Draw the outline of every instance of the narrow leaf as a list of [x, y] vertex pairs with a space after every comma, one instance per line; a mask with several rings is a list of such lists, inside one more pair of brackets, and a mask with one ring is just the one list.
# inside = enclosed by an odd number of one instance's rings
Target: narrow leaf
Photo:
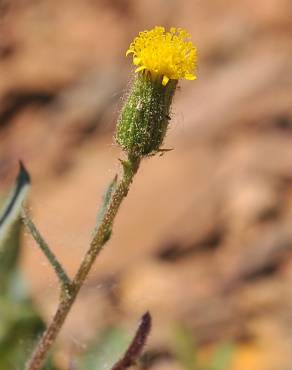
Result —
[[22, 220], [27, 229], [30, 233], [39, 247], [47, 258], [49, 262], [53, 268], [63, 288], [68, 288], [71, 282], [62, 265], [54, 254], [45, 240], [42, 236], [37, 228], [24, 208], [22, 208], [22, 212], [21, 214]]
[[112, 370], [124, 370], [136, 364], [137, 361], [141, 355], [151, 329], [151, 323], [152, 319], [150, 313], [146, 312], [142, 317], [139, 326], [133, 339], [129, 346], [124, 355], [112, 368]]
[[112, 195], [116, 189], [117, 181], [118, 176], [116, 174], [115, 176], [106, 189], [103, 195], [102, 199], [102, 203], [99, 211], [97, 217], [97, 221], [95, 229], [95, 231], [97, 230], [99, 226], [102, 219], [103, 219], [106, 212], [110, 203]]
[[21, 208], [23, 202], [27, 195], [30, 185], [30, 179], [29, 175], [21, 161], [18, 175], [16, 181], [15, 185], [11, 191], [10, 195], [8, 197], [0, 214], [0, 246], [1, 248], [5, 241], [8, 238], [10, 230], [19, 217], [20, 216]]

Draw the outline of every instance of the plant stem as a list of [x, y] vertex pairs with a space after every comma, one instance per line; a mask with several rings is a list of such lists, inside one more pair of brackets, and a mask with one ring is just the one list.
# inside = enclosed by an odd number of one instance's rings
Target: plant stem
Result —
[[89, 247], [71, 284], [63, 290], [58, 308], [51, 322], [48, 326], [41, 338], [37, 344], [35, 349], [26, 365], [25, 370], [40, 370], [45, 362], [49, 351], [62, 327], [65, 320], [95, 260], [104, 245], [109, 239], [114, 219], [124, 198], [127, 194], [135, 174], [139, 168], [140, 158], [128, 158], [128, 161], [122, 161], [123, 167], [123, 174], [116, 187], [113, 193], [105, 213], [94, 235]]

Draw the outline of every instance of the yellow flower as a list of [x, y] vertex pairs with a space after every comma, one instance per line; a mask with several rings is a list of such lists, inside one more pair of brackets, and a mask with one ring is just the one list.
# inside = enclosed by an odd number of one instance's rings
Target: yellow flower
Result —
[[170, 28], [170, 32], [165, 32], [165, 28], [156, 26], [155, 28], [149, 31], [140, 32], [138, 37], [134, 39], [126, 53], [126, 56], [133, 52], [133, 64], [138, 67], [134, 72], [149, 71], [154, 78], [161, 76], [162, 78], [162, 85], [166, 86], [170, 79], [177, 80], [183, 78], [189, 80], [196, 80], [195, 71], [197, 56], [197, 51], [196, 49], [190, 40], [190, 36], [186, 30], [179, 28]]

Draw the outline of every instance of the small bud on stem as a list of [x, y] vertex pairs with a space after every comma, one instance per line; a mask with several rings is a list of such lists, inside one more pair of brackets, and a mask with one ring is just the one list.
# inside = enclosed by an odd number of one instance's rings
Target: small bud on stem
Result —
[[161, 80], [153, 80], [148, 73], [140, 73], [135, 79], [131, 90], [127, 100], [122, 110], [117, 126], [116, 139], [122, 148], [128, 155], [140, 158], [157, 152], [163, 142], [166, 133], [169, 120], [170, 108], [177, 83], [177, 80], [172, 80], [165, 86], [162, 85]]

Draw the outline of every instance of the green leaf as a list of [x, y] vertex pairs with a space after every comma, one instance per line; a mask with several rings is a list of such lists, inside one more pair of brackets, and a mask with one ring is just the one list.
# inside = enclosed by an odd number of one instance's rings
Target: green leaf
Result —
[[13, 227], [19, 218], [21, 212], [22, 204], [27, 195], [30, 185], [30, 177], [23, 164], [20, 161], [20, 166], [18, 175], [16, 181], [15, 185], [11, 191], [6, 201], [0, 214], [0, 248], [6, 244]]
[[96, 225], [94, 230], [94, 234], [97, 231], [99, 226], [102, 221], [110, 203], [113, 194], [116, 189], [118, 176], [116, 174], [115, 176], [106, 189], [103, 195], [102, 199], [102, 203], [97, 216], [97, 220]]

